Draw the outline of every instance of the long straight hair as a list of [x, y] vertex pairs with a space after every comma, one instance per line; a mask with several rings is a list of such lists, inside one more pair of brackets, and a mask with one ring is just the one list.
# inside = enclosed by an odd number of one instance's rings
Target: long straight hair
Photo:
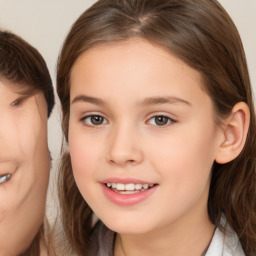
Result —
[[[222, 228], [220, 221], [222, 214], [225, 214], [227, 221], [238, 236], [246, 255], [256, 255], [256, 124], [255, 113], [250, 82], [244, 50], [239, 34], [232, 20], [220, 4], [215, 0], [100, 0], [80, 16], [72, 27], [65, 41], [58, 60], [57, 77], [57, 91], [61, 102], [63, 115], [62, 126], [65, 138], [65, 143], [68, 143], [68, 127], [70, 103], [70, 76], [73, 66], [77, 59], [82, 53], [96, 45], [126, 40], [135, 37], [142, 38], [164, 48], [200, 73], [204, 81], [205, 90], [211, 98], [214, 106], [217, 123], [230, 114], [234, 105], [239, 102], [245, 102], [250, 108], [250, 125], [246, 142], [243, 150], [237, 158], [229, 163], [220, 165], [214, 162], [208, 204], [208, 212], [211, 220], [217, 227]], [[59, 175], [59, 194], [61, 205], [63, 226], [72, 249], [79, 255], [86, 255], [92, 224], [92, 211], [81, 195], [74, 180], [69, 152], [63, 151]]]

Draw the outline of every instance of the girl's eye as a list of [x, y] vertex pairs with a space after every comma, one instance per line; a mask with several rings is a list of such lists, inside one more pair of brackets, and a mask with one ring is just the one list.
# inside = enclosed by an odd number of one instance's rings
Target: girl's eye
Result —
[[172, 123], [173, 123], [177, 122], [169, 117], [162, 115], [158, 115], [160, 116], [155, 116], [151, 118], [150, 117], [149, 124], [159, 126], [164, 126], [168, 125]]
[[92, 126], [98, 126], [104, 124], [108, 123], [107, 122], [107, 120], [101, 116], [99, 115], [90, 115], [88, 116], [87, 116], [81, 119], [81, 121], [85, 122], [87, 124], [85, 125]]
[[0, 184], [7, 182], [11, 177], [11, 174], [6, 174], [8, 175], [0, 175]]

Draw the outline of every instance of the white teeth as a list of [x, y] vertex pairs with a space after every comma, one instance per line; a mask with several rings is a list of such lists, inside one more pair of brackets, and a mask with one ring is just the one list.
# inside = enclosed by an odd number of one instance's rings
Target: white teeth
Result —
[[117, 183], [106, 183], [107, 187], [118, 190], [118, 191], [122, 191], [123, 194], [130, 194], [127, 192], [131, 191], [135, 191], [142, 190], [144, 191], [148, 189], [153, 187], [155, 185], [153, 184], [135, 184], [131, 183], [127, 184]]
[[3, 175], [1, 176], [0, 174], [0, 184], [3, 183], [7, 182], [11, 177], [11, 174], [5, 174], [7, 175]]
[[135, 185], [133, 184], [126, 184], [125, 186], [125, 190], [133, 191], [135, 189]]
[[142, 189], [142, 184], [136, 184], [135, 186], [136, 190], [138, 190]]
[[148, 184], [143, 184], [143, 188], [146, 189], [148, 189], [149, 185], [148, 187]]
[[123, 184], [117, 183], [116, 185], [116, 189], [119, 190], [125, 190], [125, 184]]

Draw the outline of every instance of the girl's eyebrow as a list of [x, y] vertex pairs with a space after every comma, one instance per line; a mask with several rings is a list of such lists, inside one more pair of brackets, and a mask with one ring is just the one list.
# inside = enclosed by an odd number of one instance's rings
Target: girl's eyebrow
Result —
[[181, 103], [190, 106], [192, 106], [191, 103], [185, 100], [178, 97], [168, 96], [164, 97], [149, 97], [144, 99], [140, 104], [143, 105], [147, 105], [164, 104], [168, 104]]
[[86, 102], [91, 103], [97, 105], [104, 105], [104, 103], [101, 99], [89, 96], [83, 95], [79, 95], [77, 96], [72, 100], [71, 104], [78, 102]]
[[[139, 105], [151, 105], [164, 104], [168, 104], [181, 103], [186, 105], [191, 106], [191, 103], [185, 100], [178, 97], [168, 96], [166, 97], [149, 97], [140, 102]], [[72, 100], [71, 104], [78, 102], [85, 102], [97, 105], [104, 105], [104, 101], [98, 98], [93, 97], [85, 95], [78, 95]]]

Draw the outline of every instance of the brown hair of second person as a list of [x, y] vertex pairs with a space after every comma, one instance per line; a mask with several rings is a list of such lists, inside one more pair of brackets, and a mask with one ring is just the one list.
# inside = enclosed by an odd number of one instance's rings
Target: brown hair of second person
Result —
[[54, 96], [52, 82], [47, 66], [43, 58], [36, 48], [33, 47], [24, 40], [18, 36], [10, 32], [6, 31], [0, 31], [0, 77], [5, 79], [11, 82], [19, 84], [24, 86], [24, 94], [32, 95], [36, 92], [41, 91], [43, 92], [48, 105], [48, 117], [49, 117], [53, 108], [54, 104]]

